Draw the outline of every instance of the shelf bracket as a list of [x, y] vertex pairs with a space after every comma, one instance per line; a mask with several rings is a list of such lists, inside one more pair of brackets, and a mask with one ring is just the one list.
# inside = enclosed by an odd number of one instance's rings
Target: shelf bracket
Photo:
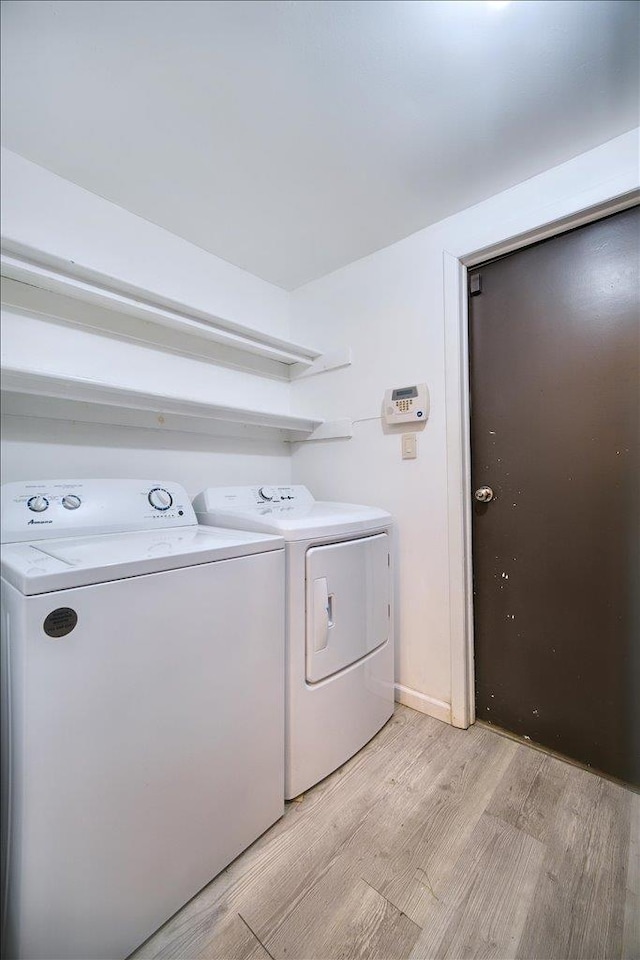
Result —
[[297, 380], [323, 373], [327, 371], [344, 367], [351, 365], [352, 361], [352, 353], [350, 348], [342, 348], [334, 351], [330, 351], [315, 358], [310, 364], [294, 363], [289, 366], [289, 378], [292, 380]]
[[318, 426], [310, 433], [304, 434], [291, 431], [288, 442], [302, 442], [326, 440], [339, 439], [350, 439], [353, 435], [353, 423], [351, 419], [341, 419], [332, 421], [325, 421]]

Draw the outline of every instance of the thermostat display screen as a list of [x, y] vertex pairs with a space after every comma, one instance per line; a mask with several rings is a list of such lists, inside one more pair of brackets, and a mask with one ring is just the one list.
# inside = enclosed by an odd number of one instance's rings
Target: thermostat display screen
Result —
[[417, 386], [412, 386], [410, 387], [394, 389], [392, 395], [392, 401], [418, 397], [418, 393]]

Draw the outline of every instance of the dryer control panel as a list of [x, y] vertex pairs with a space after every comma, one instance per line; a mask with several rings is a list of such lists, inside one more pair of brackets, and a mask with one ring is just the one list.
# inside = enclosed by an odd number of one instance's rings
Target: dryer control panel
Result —
[[1, 493], [2, 519], [1, 542], [6, 543], [47, 539], [52, 537], [85, 536], [191, 525], [195, 525], [197, 521], [187, 493], [181, 485], [171, 481], [125, 480], [120, 479], [92, 480], [71, 480], [27, 481], [4, 484]]
[[264, 484], [258, 486], [209, 488], [195, 498], [194, 505], [197, 512], [211, 513], [217, 511], [251, 512], [266, 506], [283, 509], [291, 507], [302, 507], [311, 506], [315, 501], [314, 497], [304, 485], [273, 486]]

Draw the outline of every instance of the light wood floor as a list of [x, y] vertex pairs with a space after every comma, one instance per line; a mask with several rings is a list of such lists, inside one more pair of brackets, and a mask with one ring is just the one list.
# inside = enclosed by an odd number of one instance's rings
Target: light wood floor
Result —
[[286, 809], [285, 816], [134, 954], [135, 960], [199, 958], [233, 960], [327, 960], [334, 958], [456, 958], [535, 958], [541, 960], [640, 958], [640, 795], [480, 726], [461, 731], [400, 706], [391, 721], [354, 759]]

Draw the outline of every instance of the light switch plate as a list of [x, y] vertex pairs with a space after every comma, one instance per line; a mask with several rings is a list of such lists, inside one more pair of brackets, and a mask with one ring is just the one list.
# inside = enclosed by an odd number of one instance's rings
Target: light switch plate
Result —
[[415, 433], [409, 433], [407, 434], [403, 434], [401, 439], [402, 443], [402, 459], [417, 459], [417, 437]]

